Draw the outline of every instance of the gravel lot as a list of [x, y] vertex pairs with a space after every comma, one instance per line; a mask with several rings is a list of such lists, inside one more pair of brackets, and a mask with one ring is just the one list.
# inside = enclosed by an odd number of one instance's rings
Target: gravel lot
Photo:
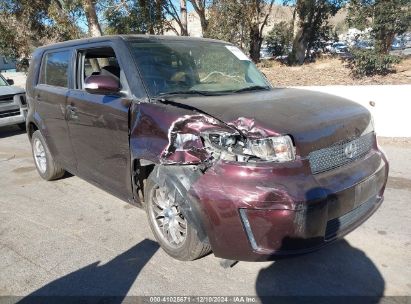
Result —
[[219, 264], [220, 260], [211, 255], [193, 262], [179, 262], [169, 257], [157, 246], [149, 229], [144, 211], [127, 204], [74, 176], [51, 182], [42, 181], [35, 170], [27, 137], [16, 128], [0, 128], [0, 295], [115, 295], [119, 296], [130, 295], [259, 295], [366, 295], [378, 297], [411, 295], [411, 218], [410, 207], [411, 185], [411, 143], [384, 141], [383, 146], [391, 163], [390, 178], [383, 206], [370, 220], [343, 240], [318, 252], [295, 258], [275, 262], [253, 263], [241, 262], [231, 269], [223, 269]]

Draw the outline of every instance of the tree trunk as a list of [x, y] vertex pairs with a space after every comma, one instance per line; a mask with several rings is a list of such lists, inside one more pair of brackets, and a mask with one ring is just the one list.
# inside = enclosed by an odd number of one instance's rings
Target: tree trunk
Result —
[[181, 36], [188, 36], [187, 23], [187, 15], [186, 0], [180, 0], [180, 5], [181, 23]]
[[259, 62], [260, 58], [260, 52], [261, 44], [262, 40], [260, 36], [260, 30], [258, 24], [255, 24], [250, 27], [250, 48], [249, 50], [251, 59], [256, 63]]
[[203, 11], [201, 11], [198, 15], [200, 19], [200, 22], [202, 31], [202, 35], [203, 37], [207, 37], [208, 23], [208, 21], [205, 16], [205, 12]]
[[381, 54], [387, 54], [390, 52], [392, 43], [393, 43], [395, 37], [395, 33], [389, 32], [388, 34], [385, 30], [381, 30], [376, 36], [376, 51]]
[[297, 32], [293, 42], [293, 46], [292, 51], [288, 58], [289, 64], [293, 65], [296, 64], [300, 65], [304, 64], [306, 51], [307, 50], [308, 42], [307, 36], [303, 29], [299, 29]]
[[202, 35], [203, 37], [207, 37], [208, 24], [208, 20], [206, 18], [206, 9], [205, 4], [200, 1], [202, 0], [190, 0], [195, 10], [199, 17], [202, 31]]
[[102, 36], [102, 32], [97, 16], [94, 1], [92, 0], [83, 0], [83, 7], [86, 17], [88, 25], [89, 31], [89, 35], [92, 37], [97, 37]]
[[293, 41], [294, 41], [298, 33], [299, 28], [299, 24], [300, 20], [298, 15], [297, 8], [295, 8], [293, 14]]

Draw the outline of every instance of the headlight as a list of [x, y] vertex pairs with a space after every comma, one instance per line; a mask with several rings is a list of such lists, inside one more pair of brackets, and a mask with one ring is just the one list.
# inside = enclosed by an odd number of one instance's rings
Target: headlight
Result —
[[266, 161], [282, 162], [294, 160], [295, 156], [293, 144], [291, 138], [288, 136], [282, 136], [251, 140], [244, 140], [239, 134], [235, 134], [224, 132], [211, 132], [209, 133], [203, 133], [202, 136], [204, 140], [205, 147], [211, 152], [214, 158], [235, 161], [247, 161], [256, 158]]
[[280, 136], [276, 137], [272, 137], [252, 140], [248, 140], [246, 146], [245, 153], [250, 154], [259, 158], [263, 160], [270, 161], [280, 162], [291, 161], [295, 159], [294, 147], [291, 138], [288, 136]]

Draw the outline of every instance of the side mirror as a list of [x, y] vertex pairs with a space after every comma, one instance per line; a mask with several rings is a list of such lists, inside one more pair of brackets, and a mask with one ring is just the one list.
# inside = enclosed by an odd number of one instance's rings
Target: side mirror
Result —
[[119, 80], [114, 77], [105, 75], [91, 75], [85, 79], [84, 85], [84, 89], [89, 93], [94, 94], [105, 95], [116, 94], [121, 90], [121, 86]]
[[14, 85], [14, 80], [12, 79], [6, 79], [7, 83], [10, 85]]

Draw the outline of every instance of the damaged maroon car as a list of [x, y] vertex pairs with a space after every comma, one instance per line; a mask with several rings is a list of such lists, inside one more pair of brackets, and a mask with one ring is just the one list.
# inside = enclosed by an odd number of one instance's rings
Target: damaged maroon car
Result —
[[29, 105], [27, 128], [37, 169], [43, 179], [52, 180], [63, 176], [66, 171], [78, 176], [130, 203], [145, 208], [152, 231], [163, 249], [170, 255], [181, 260], [194, 260], [211, 251], [218, 257], [234, 260], [261, 261], [285, 255], [301, 254], [320, 248], [342, 237], [357, 227], [375, 212], [382, 202], [388, 174], [388, 162], [377, 144], [372, 118], [368, 110], [353, 102], [330, 95], [289, 88], [273, 88], [252, 62], [236, 46], [220, 41], [195, 38], [129, 35], [77, 40], [42, 47], [35, 51], [27, 80], [27, 97]]

